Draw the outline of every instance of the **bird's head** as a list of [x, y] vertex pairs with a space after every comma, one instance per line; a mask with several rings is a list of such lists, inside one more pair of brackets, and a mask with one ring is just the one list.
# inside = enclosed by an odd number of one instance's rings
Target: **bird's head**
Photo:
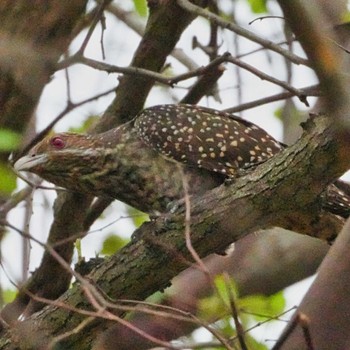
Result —
[[82, 179], [87, 179], [95, 174], [100, 172], [106, 159], [110, 153], [108, 150], [108, 142], [104, 142], [103, 138], [97, 136], [71, 133], [60, 133], [48, 136], [28, 151], [29, 152], [15, 162], [14, 167], [17, 171], [28, 171], [36, 174], [40, 176], [44, 179], [57, 185], [75, 190], [81, 190], [78, 186], [83, 183]]

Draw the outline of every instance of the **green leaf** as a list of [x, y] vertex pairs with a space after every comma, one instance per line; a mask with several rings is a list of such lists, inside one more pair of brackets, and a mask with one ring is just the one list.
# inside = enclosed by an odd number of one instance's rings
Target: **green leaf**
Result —
[[10, 194], [16, 187], [16, 176], [14, 172], [6, 165], [2, 163], [0, 163], [0, 193], [6, 194]]
[[119, 236], [112, 234], [111, 234], [104, 240], [103, 245], [101, 252], [103, 254], [107, 255], [111, 255], [124, 246], [128, 241], [129, 240], [124, 239]]
[[81, 239], [77, 239], [74, 244], [77, 252], [79, 262], [82, 258], [82, 254]]
[[158, 291], [149, 296], [146, 300], [148, 303], [161, 304], [165, 297], [163, 292]]
[[342, 14], [342, 18], [341, 22], [344, 22], [341, 24], [337, 26], [344, 26], [345, 28], [349, 28], [350, 16], [350, 12], [348, 11], [346, 11], [346, 12]]
[[11, 151], [17, 149], [19, 145], [20, 141], [20, 134], [14, 132], [8, 129], [0, 129], [0, 151]]
[[219, 329], [220, 329], [220, 333], [227, 338], [234, 337], [238, 334], [237, 333], [234, 327], [234, 322], [233, 324], [231, 315], [225, 317], [220, 319], [219, 321], [215, 322], [215, 326]]
[[149, 217], [149, 215], [138, 210], [132, 207], [128, 207], [128, 214], [133, 221], [134, 224], [136, 228], [140, 227], [143, 223], [150, 220]]
[[[258, 321], [266, 320], [266, 318], [273, 317], [283, 312], [285, 308], [285, 299], [282, 291], [277, 293], [270, 296], [258, 295], [249, 296], [242, 298], [238, 300], [238, 308], [242, 311], [248, 312], [250, 317]], [[241, 312], [242, 317], [245, 312]]]
[[227, 284], [227, 282], [223, 275], [217, 275], [214, 282], [215, 284], [217, 293], [211, 296], [204, 298], [200, 300], [199, 305], [200, 315], [206, 319], [211, 319], [213, 314], [216, 317], [221, 315], [225, 315], [228, 313], [227, 310], [230, 310], [230, 299], [233, 295], [236, 301], [237, 295], [237, 288], [232, 278]]
[[215, 284], [220, 297], [225, 303], [228, 307], [230, 304], [230, 300], [232, 296], [236, 299], [238, 296], [238, 292], [237, 287], [232, 278], [228, 281], [227, 280], [223, 275], [218, 275], [215, 279]]
[[12, 302], [15, 299], [17, 292], [18, 291], [10, 289], [6, 289], [2, 291], [3, 295], [3, 300], [5, 304]]
[[266, 5], [267, 1], [268, 0], [248, 0], [248, 2], [250, 6], [253, 13], [268, 13]]
[[146, 17], [148, 13], [147, 3], [146, 0], [133, 0], [135, 9], [140, 16], [142, 17]]
[[259, 342], [247, 333], [246, 333], [244, 338], [248, 349], [251, 350], [268, 350], [268, 347], [265, 345]]

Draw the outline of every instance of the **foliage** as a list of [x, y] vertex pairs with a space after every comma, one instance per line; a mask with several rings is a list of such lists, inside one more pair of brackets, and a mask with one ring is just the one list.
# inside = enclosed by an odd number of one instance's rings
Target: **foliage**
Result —
[[14, 173], [9, 167], [6, 163], [6, 165], [0, 162], [0, 180], [1, 178], [0, 185], [0, 194], [10, 194], [16, 187], [16, 183], [17, 179], [15, 174]]
[[17, 293], [17, 291], [12, 289], [6, 289], [2, 291], [2, 299], [5, 304], [12, 302], [15, 298]]
[[[231, 301], [232, 297], [238, 313], [239, 319], [244, 330], [246, 330], [258, 323], [263, 321], [272, 320], [284, 311], [285, 307], [285, 300], [282, 291], [270, 296], [260, 295], [252, 295], [244, 297], [239, 297], [237, 287], [233, 279], [229, 279], [221, 274], [215, 277], [215, 292], [210, 296], [202, 299], [199, 304], [200, 316], [207, 320], [215, 319], [220, 316], [221, 320], [214, 324], [220, 329], [221, 333], [229, 337], [237, 336], [237, 331], [231, 316], [229, 316], [231, 307]], [[249, 349], [260, 350], [267, 349], [265, 345], [258, 342], [247, 332], [244, 336]]]
[[12, 151], [18, 148], [20, 141], [20, 134], [19, 134], [8, 129], [0, 129], [0, 152], [8, 151]]
[[[12, 192], [16, 187], [16, 177], [12, 170], [10, 169], [8, 164], [0, 163], [0, 193], [4, 194], [8, 194]], [[0, 129], [0, 152], [8, 152], [16, 150], [19, 146], [20, 142], [20, 134], [8, 129]]]
[[128, 207], [128, 213], [133, 222], [133, 223], [135, 226], [135, 228], [139, 228], [143, 223], [150, 220], [149, 217], [149, 215], [140, 211], [135, 208], [131, 207]]
[[146, 17], [148, 12], [147, 9], [147, 4], [146, 0], [133, 0], [135, 9], [138, 14], [142, 17]]
[[268, 12], [267, 7], [267, 0], [248, 0], [248, 2], [253, 13], [266, 13]]
[[105, 239], [103, 242], [103, 245], [100, 253], [108, 256], [113, 254], [125, 245], [128, 241], [129, 240], [124, 239], [117, 235], [113, 234], [109, 234]]

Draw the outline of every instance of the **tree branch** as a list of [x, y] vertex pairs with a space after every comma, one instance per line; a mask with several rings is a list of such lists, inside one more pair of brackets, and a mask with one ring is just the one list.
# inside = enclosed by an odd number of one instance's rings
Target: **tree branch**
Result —
[[[315, 237], [327, 239], [337, 233], [343, 221], [332, 215], [320, 212], [320, 195], [326, 186], [346, 170], [350, 162], [350, 154], [346, 161], [341, 157], [334, 156], [338, 146], [329, 118], [321, 116], [308, 123], [306, 133], [298, 142], [260, 166], [253, 172], [239, 179], [233, 185], [216, 188], [197, 198], [191, 199], [191, 241], [196, 252], [202, 257], [214, 252], [221, 252], [231, 243], [262, 227], [280, 226], [295, 230]], [[138, 230], [135, 237], [138, 237], [99, 267], [92, 271], [88, 278], [96, 284], [105, 294], [114, 299], [123, 298], [142, 300], [157, 290], [161, 290], [168, 286], [170, 280], [188, 266], [180, 256], [188, 260], [192, 258], [187, 250], [184, 237], [185, 222], [183, 205], [179, 205], [173, 212], [144, 225]], [[69, 314], [54, 307], [48, 307], [40, 313], [35, 314], [11, 331], [12, 336], [36, 330], [35, 334], [47, 339], [57, 332], [65, 332], [82, 322], [82, 316]], [[91, 307], [79, 285], [77, 284], [59, 299], [74, 307], [90, 309]], [[73, 335], [65, 341], [65, 346], [82, 346], [90, 342], [94, 332], [92, 327], [88, 336], [82, 340], [80, 336]], [[43, 340], [30, 337], [35, 347]], [[52, 323], [52, 318], [61, 322]], [[7, 349], [3, 345], [0, 349]]]

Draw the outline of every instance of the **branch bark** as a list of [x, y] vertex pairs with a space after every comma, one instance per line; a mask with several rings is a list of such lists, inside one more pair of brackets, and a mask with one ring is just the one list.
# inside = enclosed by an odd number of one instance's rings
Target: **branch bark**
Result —
[[[320, 213], [320, 195], [325, 187], [347, 169], [350, 163], [350, 154], [346, 160], [338, 156], [338, 144], [329, 118], [321, 115], [310, 122], [303, 137], [295, 144], [260, 166], [252, 173], [237, 180], [233, 185], [216, 188], [197, 198], [191, 200], [191, 235], [193, 247], [202, 258], [214, 252], [221, 252], [231, 243], [262, 227], [281, 226], [320, 238], [332, 238], [343, 223], [338, 218], [326, 213]], [[184, 239], [185, 222], [183, 205], [179, 205], [173, 214], [168, 214], [142, 226], [136, 233], [137, 238], [104, 263], [89, 274], [88, 279], [96, 284], [103, 293], [115, 300], [123, 298], [142, 300], [157, 290], [161, 290], [168, 286], [172, 278], [188, 266], [181, 257], [191, 261]], [[62, 309], [49, 305], [41, 312], [34, 315], [11, 330], [3, 339], [9, 336], [18, 340], [22, 347], [30, 341], [32, 347], [36, 348], [56, 334], [69, 331], [84, 319], [81, 315], [69, 313]], [[73, 307], [90, 310], [91, 306], [79, 284], [75, 284], [72, 289], [65, 293], [59, 300]], [[63, 342], [64, 346], [69, 347], [87, 348], [94, 336], [99, 322], [97, 319], [84, 338], [73, 334]], [[25, 341], [19, 338], [19, 334], [27, 334]], [[7, 349], [3, 342], [0, 349]]]

